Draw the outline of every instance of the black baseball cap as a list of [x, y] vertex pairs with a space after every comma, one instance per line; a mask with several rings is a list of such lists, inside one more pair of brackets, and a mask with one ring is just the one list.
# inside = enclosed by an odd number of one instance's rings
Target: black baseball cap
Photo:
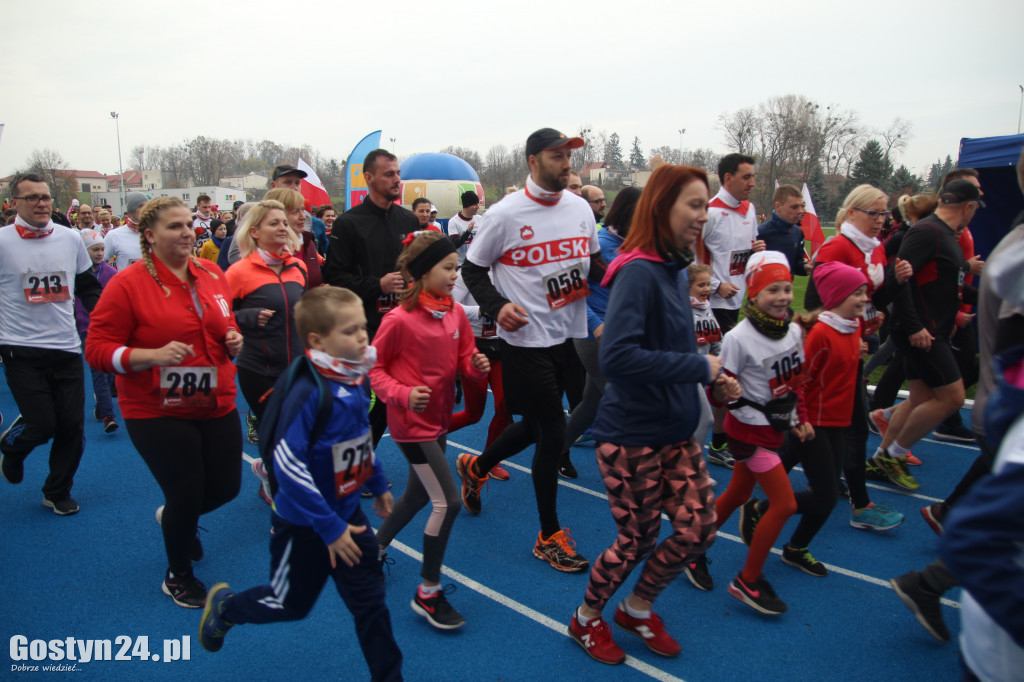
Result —
[[528, 138], [526, 144], [526, 156], [528, 157], [537, 154], [546, 149], [556, 149], [568, 145], [570, 149], [576, 149], [585, 146], [585, 141], [579, 137], [568, 137], [564, 134], [552, 128], [543, 128], [532, 133]]
[[296, 174], [301, 178], [307, 177], [307, 173], [290, 164], [280, 164], [276, 166], [275, 165], [272, 176], [272, 180], [276, 180], [285, 175]]
[[981, 193], [979, 188], [973, 183], [965, 179], [957, 179], [948, 183], [940, 192], [940, 201], [944, 204], [954, 204], [972, 201], [978, 201], [983, 208], [985, 205], [981, 198]]
[[233, 204], [233, 211], [237, 211], [239, 207], [243, 205], [245, 202], [240, 200], [236, 200]]

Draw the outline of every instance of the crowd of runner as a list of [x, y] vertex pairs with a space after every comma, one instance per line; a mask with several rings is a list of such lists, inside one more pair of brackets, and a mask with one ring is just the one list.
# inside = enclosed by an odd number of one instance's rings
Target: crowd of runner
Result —
[[[590, 575], [567, 632], [593, 659], [612, 664], [626, 660], [602, 612], [635, 568], [642, 567], [633, 590], [614, 607], [613, 623], [662, 656], [681, 651], [652, 606], [680, 572], [702, 592], [716, 586], [709, 566], [717, 531], [735, 512], [747, 555], [742, 566], [725, 567], [729, 594], [763, 615], [779, 615], [789, 608], [768, 581], [770, 551], [790, 516], [801, 519], [782, 551], [781, 562], [820, 579], [830, 572], [809, 548], [843, 497], [851, 527], [885, 533], [906, 519], [870, 499], [867, 479], [917, 491], [913, 467], [929, 465], [910, 450], [925, 436], [978, 444], [981, 453], [950, 496], [921, 510], [926, 523], [943, 538], [943, 556], [928, 566], [891, 580], [894, 591], [935, 639], [949, 641], [939, 601], [945, 590], [965, 585], [963, 651], [966, 679], [1010, 679], [1024, 667], [1022, 527], [1024, 369], [1022, 365], [1024, 213], [985, 263], [975, 251], [969, 225], [985, 198], [977, 171], [956, 168], [935, 194], [895, 197], [867, 184], [853, 188], [841, 203], [834, 237], [813, 253], [804, 241], [802, 192], [782, 184], [761, 219], [749, 197], [757, 177], [754, 157], [730, 153], [719, 161], [717, 195], [703, 169], [666, 164], [656, 169], [643, 189], [625, 188], [608, 207], [602, 188], [581, 183], [570, 162], [584, 141], [545, 127], [526, 138], [526, 182], [482, 212], [482, 198], [470, 190], [444, 228], [428, 198], [403, 208], [398, 158], [379, 148], [364, 159], [367, 198], [346, 210], [308, 206], [300, 191], [304, 171], [281, 163], [263, 200], [220, 209], [204, 194], [195, 203], [129, 193], [124, 214], [75, 202], [62, 213], [42, 175], [15, 175], [0, 237], [0, 360], [19, 411], [0, 437], [0, 473], [11, 485], [23, 482], [25, 457], [52, 441], [42, 503], [62, 517], [80, 511], [71, 490], [83, 453], [87, 413], [114, 435], [119, 420], [165, 496], [156, 512], [168, 564], [160, 588], [180, 607], [203, 609], [199, 643], [216, 652], [233, 625], [304, 618], [330, 576], [352, 614], [373, 679], [400, 679], [402, 655], [392, 633], [381, 575], [388, 547], [422, 507], [431, 506], [422, 537], [422, 580], [411, 600], [411, 609], [441, 631], [466, 625], [440, 582], [444, 551], [460, 510], [487, 516], [487, 506], [518, 503], [484, 482], [510, 478], [502, 462], [532, 447], [530, 470], [537, 513], [537, 537], [512, 540], [557, 571]], [[234, 500], [243, 486], [242, 438], [261, 450], [251, 467], [256, 492], [272, 508], [271, 583], [235, 593], [225, 582], [208, 589], [193, 571], [204, 552], [197, 532], [200, 516]], [[558, 507], [559, 478], [576, 478], [576, 466], [597, 467], [618, 532], [608, 548], [578, 548]], [[445, 452], [448, 434], [482, 419], [490, 386], [494, 413], [479, 455]], [[408, 463], [408, 487], [394, 500], [387, 476], [399, 463], [378, 460], [374, 450], [387, 431]], [[977, 384], [970, 430], [958, 420], [967, 387]], [[572, 463], [570, 447], [593, 440], [596, 461]], [[732, 469], [728, 487], [717, 492], [707, 464]], [[887, 361], [886, 377], [869, 399], [866, 377]], [[369, 527], [360, 495], [384, 521], [377, 534]], [[794, 490], [788, 472], [799, 463], [809, 484]], [[94, 405], [87, 406], [83, 356], [92, 374]], [[806, 300], [794, 301], [794, 277], [807, 279]], [[883, 438], [876, 452], [867, 451], [869, 428]], [[910, 397], [897, 402], [896, 390], [906, 379]], [[658, 542], [663, 513], [673, 531]], [[239, 414], [236, 385], [249, 409]], [[1024, 192], [1024, 156], [1017, 172]]]

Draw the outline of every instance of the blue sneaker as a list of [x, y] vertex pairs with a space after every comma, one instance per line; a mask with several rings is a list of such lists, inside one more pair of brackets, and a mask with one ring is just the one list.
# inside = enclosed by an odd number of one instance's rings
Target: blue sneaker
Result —
[[901, 524], [904, 520], [904, 514], [877, 505], [872, 502], [867, 507], [860, 510], [855, 509], [851, 511], [850, 525], [855, 528], [879, 531], [889, 530]]
[[205, 606], [199, 626], [198, 638], [201, 645], [205, 650], [212, 652], [218, 651], [222, 648], [224, 636], [235, 625], [225, 620], [222, 615], [225, 601], [234, 596], [228, 584], [222, 582], [214, 585], [207, 594]]

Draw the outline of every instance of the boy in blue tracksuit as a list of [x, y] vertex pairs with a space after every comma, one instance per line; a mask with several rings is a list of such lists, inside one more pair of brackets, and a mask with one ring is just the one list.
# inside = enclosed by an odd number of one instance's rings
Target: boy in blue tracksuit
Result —
[[[236, 624], [274, 622], [303, 619], [312, 608], [328, 576], [333, 577], [338, 591], [354, 618], [358, 638], [373, 680], [400, 680], [402, 655], [394, 639], [386, 603], [376, 538], [360, 505], [360, 491], [364, 486], [374, 494], [374, 511], [383, 519], [390, 514], [393, 503], [385, 475], [373, 452], [368, 413], [368, 397], [361, 385], [375, 361], [376, 352], [369, 344], [361, 299], [346, 288], [324, 287], [308, 291], [295, 308], [296, 327], [307, 346], [306, 356], [295, 361], [306, 364], [309, 371], [287, 372], [274, 390], [283, 390], [288, 375], [296, 376], [280, 407], [273, 439], [273, 502], [271, 552], [271, 583], [234, 594], [225, 582], [213, 586], [208, 594], [199, 630], [199, 643], [209, 651], [218, 651], [228, 630]], [[322, 397], [324, 389], [330, 392], [329, 417]]]

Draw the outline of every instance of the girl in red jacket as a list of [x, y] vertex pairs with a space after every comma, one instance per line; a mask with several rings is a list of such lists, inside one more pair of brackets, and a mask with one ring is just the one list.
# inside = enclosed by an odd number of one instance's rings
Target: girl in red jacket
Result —
[[410, 606], [437, 628], [449, 630], [462, 626], [465, 620], [447, 601], [440, 584], [440, 570], [450, 530], [461, 507], [460, 493], [445, 457], [446, 438], [454, 404], [456, 372], [476, 382], [485, 377], [490, 369], [489, 360], [475, 348], [472, 328], [461, 306], [450, 296], [457, 277], [457, 254], [451, 242], [438, 232], [420, 231], [408, 236], [397, 263], [404, 278], [413, 284], [402, 293], [402, 305], [385, 316], [374, 339], [378, 360], [370, 375], [376, 396], [387, 404], [389, 432], [409, 463], [407, 488], [376, 535], [382, 550], [429, 501], [433, 506], [424, 531], [422, 581]]

